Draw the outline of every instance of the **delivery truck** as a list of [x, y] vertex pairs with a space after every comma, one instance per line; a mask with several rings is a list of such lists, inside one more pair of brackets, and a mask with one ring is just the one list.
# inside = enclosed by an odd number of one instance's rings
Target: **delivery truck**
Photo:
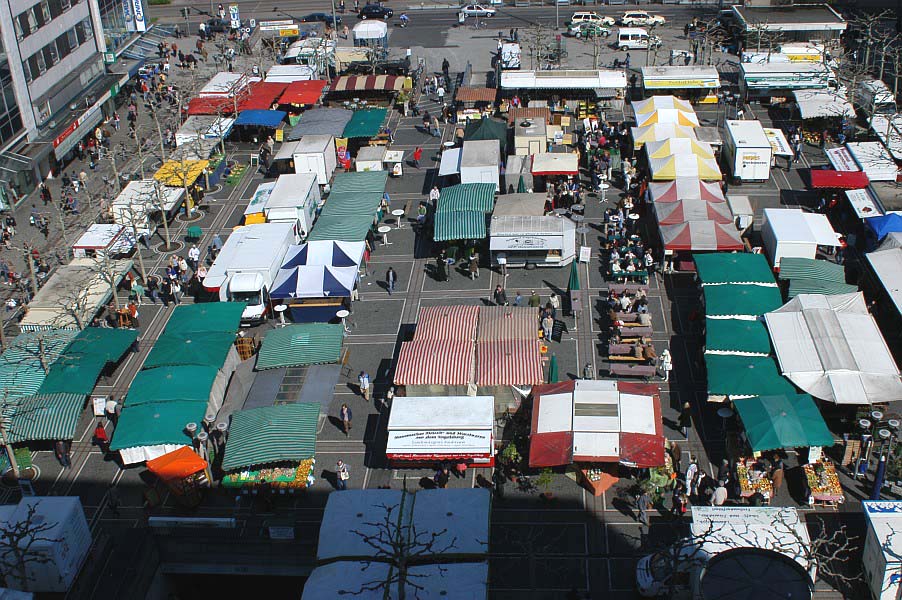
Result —
[[865, 515], [867, 528], [862, 559], [864, 576], [869, 589], [871, 598], [875, 600], [897, 600], [902, 594], [902, 501], [862, 501], [862, 507]]
[[723, 151], [722, 155], [728, 176], [737, 182], [763, 182], [768, 180], [773, 159], [773, 149], [760, 121], [738, 120], [727, 120]]
[[284, 174], [279, 177], [266, 202], [264, 212], [268, 223], [290, 223], [296, 225], [299, 239], [304, 240], [312, 229], [321, 201], [321, 197], [316, 175], [312, 173], [302, 174]]
[[229, 236], [208, 272], [203, 284], [208, 292], [218, 294], [220, 301], [243, 302], [247, 305], [242, 314], [241, 325], [248, 326], [263, 323], [269, 312], [269, 297], [270, 291], [290, 246], [299, 242], [296, 223], [263, 223], [248, 225], [237, 229]]

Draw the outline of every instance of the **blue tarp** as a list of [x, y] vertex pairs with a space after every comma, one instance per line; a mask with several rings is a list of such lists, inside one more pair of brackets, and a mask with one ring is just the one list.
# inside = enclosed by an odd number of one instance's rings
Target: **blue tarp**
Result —
[[882, 216], [870, 217], [866, 219], [867, 224], [876, 235], [878, 240], [881, 240], [890, 233], [897, 232], [902, 232], [902, 215], [894, 213], [890, 213]]
[[287, 113], [283, 111], [250, 109], [242, 111], [239, 115], [234, 124], [236, 126], [253, 126], [275, 128], [285, 119]]
[[271, 297], [277, 299], [339, 297], [349, 297], [356, 283], [358, 275], [358, 267], [335, 267], [320, 265], [308, 265], [285, 269], [281, 269], [273, 285]]

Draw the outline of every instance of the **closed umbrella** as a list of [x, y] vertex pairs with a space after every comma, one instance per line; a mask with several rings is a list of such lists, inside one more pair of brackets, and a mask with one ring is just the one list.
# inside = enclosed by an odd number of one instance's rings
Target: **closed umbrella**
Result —
[[517, 189], [517, 193], [526, 193], [526, 188], [524, 179], [522, 175], [521, 175], [519, 179]]
[[549, 364], [548, 374], [547, 379], [547, 383], [557, 383], [558, 379], [558, 364], [557, 359], [555, 354], [552, 354]]
[[571, 268], [568, 286], [568, 291], [571, 292], [580, 290], [580, 284], [579, 280], [577, 262], [573, 261], [571, 264]]

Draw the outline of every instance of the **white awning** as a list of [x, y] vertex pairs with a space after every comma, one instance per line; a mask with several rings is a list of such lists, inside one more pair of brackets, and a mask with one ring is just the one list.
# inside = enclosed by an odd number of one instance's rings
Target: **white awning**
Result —
[[853, 190], [846, 190], [845, 194], [857, 216], [860, 218], [879, 216], [884, 214], [874, 196], [873, 192], [868, 188]]
[[895, 161], [883, 144], [879, 142], [851, 142], [846, 145], [849, 152], [861, 170], [866, 173], [870, 181], [884, 181], [895, 182], [899, 173], [899, 169]]
[[834, 170], [846, 172], [860, 171], [860, 168], [847, 148], [844, 146], [842, 147], [825, 149], [825, 153]]
[[892, 248], [869, 253], [865, 255], [882, 286], [894, 304], [898, 313], [902, 315], [902, 248]]
[[788, 209], [766, 208], [764, 211], [765, 219], [769, 224], [778, 242], [793, 242], [815, 244], [825, 246], [839, 246], [838, 235], [833, 229], [829, 221], [825, 215], [814, 213], [807, 213], [797, 209]]
[[444, 176], [456, 174], [460, 172], [461, 153], [463, 149], [459, 148], [452, 148], [444, 151], [441, 156], [441, 160], [439, 170], [439, 176]]
[[300, 143], [300, 139], [296, 141], [291, 141], [283, 142], [278, 151], [273, 158], [273, 160], [289, 160], [293, 159], [294, 153]]
[[793, 92], [802, 119], [825, 117], [837, 117], [841, 118], [855, 116], [855, 111], [850, 102], [833, 91], [819, 90], [797, 90]]
[[779, 156], [793, 156], [794, 154], [791, 147], [782, 130], [773, 128], [764, 128], [763, 130], [773, 150], [774, 155]]

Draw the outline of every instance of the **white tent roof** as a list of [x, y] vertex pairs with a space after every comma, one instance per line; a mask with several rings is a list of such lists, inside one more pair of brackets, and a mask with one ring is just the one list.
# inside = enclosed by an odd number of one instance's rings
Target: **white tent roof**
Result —
[[782, 307], [764, 315], [783, 374], [804, 391], [815, 397], [841, 404], [861, 405], [898, 400], [902, 400], [902, 382], [894, 360], [873, 317], [868, 313], [862, 293], [826, 296], [818, 294], [801, 294]]
[[533, 155], [532, 172], [535, 175], [548, 174], [578, 174], [578, 155], [574, 153], [541, 153]]
[[184, 187], [172, 187], [161, 185], [156, 185], [154, 179], [144, 179], [146, 180], [131, 181], [127, 185], [114, 200], [113, 205], [129, 206], [134, 208], [143, 207], [150, 210], [161, 205], [163, 210], [167, 212], [177, 205], [185, 193]]
[[849, 101], [832, 91], [808, 89], [810, 90], [797, 90], [793, 92], [800, 112], [801, 118], [806, 119], [821, 117], [847, 117], [856, 115], [854, 109]]
[[[379, 586], [378, 582], [396, 581], [397, 575], [387, 563], [358, 561], [336, 561], [315, 568], [304, 585], [302, 600], [316, 600], [347, 595], [358, 600], [397, 600], [398, 583], [391, 586]], [[421, 600], [483, 600], [487, 597], [488, 581], [488, 562], [463, 562], [457, 563], [416, 565], [408, 568], [406, 597]]]
[[846, 144], [849, 152], [859, 166], [867, 174], [869, 181], [883, 181], [896, 182], [899, 169], [894, 159], [884, 145], [879, 142], [873, 141], [871, 142], [851, 142]]
[[270, 209], [279, 208], [293, 208], [304, 205], [313, 187], [317, 185], [316, 174], [312, 173], [303, 173], [299, 174], [290, 173], [280, 175], [266, 202], [265, 207], [267, 214]]
[[866, 254], [867, 259], [881, 284], [893, 302], [898, 312], [902, 315], [902, 248], [890, 248], [884, 249], [881, 244], [881, 250]]
[[804, 212], [799, 209], [764, 208], [764, 219], [769, 223], [776, 239], [781, 242], [787, 242], [808, 243], [825, 246], [839, 246], [838, 235], [833, 229], [826, 215]]
[[355, 39], [381, 39], [386, 37], [388, 28], [386, 23], [382, 21], [369, 20], [357, 23], [353, 28], [353, 35]]
[[397, 396], [392, 403], [388, 424], [388, 430], [417, 430], [432, 429], [437, 430], [460, 429], [492, 429], [494, 416], [494, 398], [490, 396], [418, 397], [407, 397]]
[[460, 173], [461, 154], [462, 152], [461, 148], [452, 148], [444, 151], [441, 156], [441, 160], [439, 168], [439, 176], [445, 176]]

